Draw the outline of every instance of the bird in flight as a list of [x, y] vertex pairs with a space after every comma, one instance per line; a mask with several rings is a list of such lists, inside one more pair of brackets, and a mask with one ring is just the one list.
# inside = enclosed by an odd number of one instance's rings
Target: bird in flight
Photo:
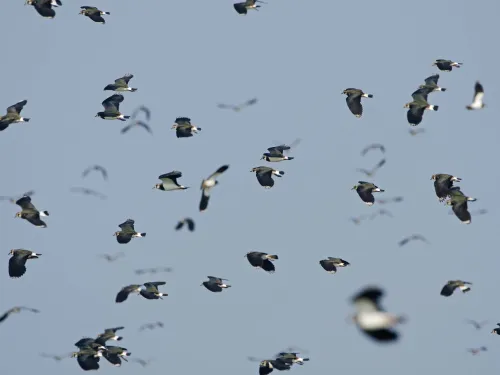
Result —
[[37, 309], [31, 308], [30, 307], [16, 306], [6, 311], [4, 314], [0, 315], [0, 323], [6, 320], [10, 315], [15, 313], [19, 313], [22, 311], [29, 311], [34, 313], [38, 313], [41, 312]]
[[472, 355], [476, 355], [483, 351], [487, 351], [487, 348], [484, 346], [477, 348], [470, 348], [466, 350], [472, 354]]
[[79, 193], [92, 196], [97, 197], [104, 200], [105, 199], [107, 199], [107, 196], [99, 192], [98, 191], [83, 187], [73, 187], [69, 190], [72, 192]]
[[479, 322], [471, 319], [466, 319], [466, 322], [472, 325], [476, 330], [480, 330], [484, 325], [488, 323], [488, 321], [483, 321]]
[[400, 247], [405, 245], [411, 241], [415, 241], [418, 240], [422, 241], [426, 243], [429, 243], [429, 241], [423, 236], [419, 234], [413, 234], [413, 235], [406, 237], [400, 241], [399, 240], [398, 244]]
[[120, 252], [116, 254], [100, 254], [99, 257], [104, 259], [108, 261], [109, 262], [113, 262], [125, 255], [124, 253]]
[[223, 109], [230, 109], [236, 112], [238, 112], [245, 108], [253, 105], [257, 103], [257, 98], [252, 98], [243, 103], [236, 105], [230, 104], [226, 104], [222, 103], [217, 105], [218, 108]]
[[359, 168], [356, 170], [363, 173], [368, 177], [373, 177], [376, 172], [379, 169], [383, 166], [385, 165], [386, 161], [385, 157], [384, 159], [382, 159], [370, 170], [368, 170]]
[[151, 112], [149, 108], [143, 105], [140, 106], [134, 110], [131, 116], [132, 119], [135, 119], [140, 112], [144, 113], [147, 121], [150, 121], [151, 117]]
[[146, 130], [148, 133], [153, 134], [153, 133], [149, 125], [144, 122], [140, 120], [134, 120], [129, 124], [125, 126], [125, 127], [121, 129], [121, 134], [124, 134], [134, 127], [140, 127]]
[[484, 91], [483, 87], [478, 80], [475, 85], [475, 90], [473, 98], [473, 102], [469, 105], [466, 106], [466, 109], [471, 110], [476, 110], [481, 109], [485, 107], [485, 105], [483, 101], [484, 95]]
[[383, 153], [385, 153], [385, 146], [384, 146], [381, 144], [371, 144], [367, 146], [361, 151], [361, 156], [365, 156], [367, 152], [371, 150], [378, 149]]
[[89, 173], [93, 171], [97, 171], [101, 173], [103, 177], [104, 181], [108, 179], [108, 175], [107, 171], [103, 166], [97, 165], [93, 165], [88, 167], [82, 172], [82, 178], [85, 178]]

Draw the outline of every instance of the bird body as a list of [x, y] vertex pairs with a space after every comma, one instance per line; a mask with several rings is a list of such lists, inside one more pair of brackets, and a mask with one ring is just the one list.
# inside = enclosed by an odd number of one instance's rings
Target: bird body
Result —
[[134, 228], [135, 221], [131, 219], [127, 219], [127, 220], [118, 226], [122, 229], [121, 230], [114, 233], [116, 237], [118, 243], [123, 244], [129, 243], [132, 238], [137, 238], [137, 237], [141, 238], [146, 237], [146, 233], [142, 233], [135, 231], [135, 226]]
[[470, 285], [472, 285], [472, 283], [460, 280], [450, 280], [445, 284], [441, 290], [440, 294], [443, 296], [448, 297], [452, 295], [454, 291], [458, 288], [464, 293], [468, 292], [471, 290]]
[[161, 184], [156, 184], [153, 189], [158, 189], [163, 191], [184, 190], [189, 188], [177, 183], [177, 179], [181, 177], [182, 177], [182, 173], [179, 171], [174, 171], [164, 174], [163, 174], [158, 177], [162, 182]]
[[250, 10], [258, 10], [261, 6], [256, 3], [265, 3], [259, 0], [245, 0], [247, 1], [233, 4], [233, 6], [236, 12], [241, 15], [246, 15], [249, 9]]
[[175, 119], [175, 123], [172, 125], [172, 129], [175, 129], [177, 138], [184, 138], [191, 137], [195, 134], [202, 130], [201, 128], [191, 124], [191, 119], [186, 117], [179, 117]]
[[437, 66], [438, 69], [442, 71], [451, 72], [453, 68], [453, 67], [460, 68], [463, 63], [457, 62], [455, 62], [451, 60], [442, 59], [438, 59], [431, 65], [433, 66]]
[[255, 172], [256, 174], [257, 179], [260, 185], [268, 189], [273, 187], [274, 185], [274, 181], [272, 177], [273, 175], [278, 177], [282, 177], [285, 173], [284, 171], [277, 170], [269, 167], [263, 166], [259, 166], [261, 167], [255, 167], [249, 172]]
[[275, 265], [271, 262], [278, 259], [278, 255], [270, 255], [266, 253], [260, 252], [250, 252], [245, 255], [247, 259], [252, 266], [256, 268], [260, 268], [269, 273], [275, 273]]
[[143, 284], [144, 288], [140, 290], [140, 295], [147, 299], [163, 299], [160, 297], [167, 296], [169, 294], [160, 292], [159, 293], [158, 286], [164, 285], [167, 283], [163, 281], [158, 281], [156, 282], [148, 282]]
[[208, 281], [204, 281], [201, 285], [205, 286], [205, 288], [213, 292], [220, 292], [224, 289], [231, 287], [231, 285], [225, 284], [224, 281], [229, 281], [226, 279], [224, 279], [216, 277], [211, 276], [207, 276], [209, 280]]
[[329, 257], [326, 259], [318, 261], [323, 268], [324, 269], [329, 273], [333, 274], [337, 272], [337, 267], [345, 267], [349, 265], [350, 265], [350, 263], [340, 258]]
[[346, 100], [347, 105], [352, 114], [359, 119], [363, 113], [363, 107], [361, 103], [361, 98], [373, 98], [373, 95], [364, 93], [362, 90], [354, 88], [346, 88], [341, 94], [347, 95]]
[[290, 150], [291, 148], [290, 146], [284, 145], [278, 145], [280, 146], [275, 146], [268, 148], [268, 152], [263, 154], [261, 160], [263, 159], [269, 162], [277, 162], [287, 160], [292, 160], [295, 158], [284, 155], [284, 152]]
[[440, 201], [445, 200], [449, 194], [454, 182], [460, 182], [461, 178], [452, 175], [446, 174], [435, 174], [430, 177], [434, 182], [434, 186], [436, 195]]

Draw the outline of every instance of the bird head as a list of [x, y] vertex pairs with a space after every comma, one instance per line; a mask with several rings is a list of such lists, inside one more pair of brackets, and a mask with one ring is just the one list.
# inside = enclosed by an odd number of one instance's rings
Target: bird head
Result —
[[491, 332], [491, 334], [495, 334], [496, 332], [494, 328]]
[[408, 103], [406, 103], [403, 108], [409, 108], [410, 106], [410, 102]]
[[430, 66], [436, 66], [437, 64], [437, 62], [435, 62]]
[[20, 218], [22, 216], [22, 212], [17, 212], [15, 215], [16, 218]]
[[436, 175], [434, 174], [432, 175], [430, 180], [436, 180]]
[[358, 187], [358, 185], [354, 185], [351, 189], [352, 190], [356, 190]]
[[117, 236], [121, 233], [118, 231], [114, 233], [113, 236]]
[[10, 250], [10, 251], [8, 255], [13, 255], [14, 253], [14, 249]]
[[266, 158], [265, 154], [264, 156], [263, 154], [260, 160], [262, 160]]
[[178, 125], [178, 123], [177, 125], [176, 123], [172, 125], [171, 129], [177, 129]]
[[162, 185], [160, 184], [155, 184], [153, 187], [153, 189], [160, 189]]
[[85, 14], [85, 10], [83, 9], [78, 13], [84, 15]]
[[340, 93], [342, 94], [346, 94], [346, 90], [344, 90]]
[[255, 167], [253, 168], [252, 169], [250, 172], [256, 172], [257, 168]]

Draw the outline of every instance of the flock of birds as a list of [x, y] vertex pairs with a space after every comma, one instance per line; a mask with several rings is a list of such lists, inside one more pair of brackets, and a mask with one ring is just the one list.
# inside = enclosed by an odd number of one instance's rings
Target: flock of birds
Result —
[[[351, 298], [356, 311], [352, 318], [362, 332], [375, 341], [385, 343], [397, 340], [399, 335], [395, 327], [405, 321], [405, 317], [385, 311], [379, 302], [385, 293], [379, 287], [367, 286]], [[85, 337], [74, 344], [79, 350], [66, 356], [42, 355], [59, 360], [68, 356], [75, 357], [80, 367], [85, 371], [98, 369], [101, 356], [115, 366], [119, 366], [132, 355], [125, 347], [106, 345], [109, 340], [120, 341], [124, 338], [116, 333], [125, 327], [107, 328], [95, 338]], [[135, 127], [140, 127], [152, 134], [151, 128], [148, 124], [151, 114], [147, 107], [141, 106], [131, 115], [124, 115], [120, 110], [120, 104], [126, 99], [122, 93], [138, 91], [129, 84], [134, 75], [126, 74], [104, 87], [105, 91], [116, 92], [101, 102], [103, 109], [95, 116], [105, 120], [131, 121], [120, 132], [125, 133]], [[477, 200], [464, 194], [459, 186], [453, 186], [462, 179], [450, 174], [433, 174], [432, 178], [436, 195], [440, 201], [451, 207], [453, 213], [462, 223], [471, 224], [471, 214], [467, 204]], [[408, 123], [413, 126], [420, 125], [426, 110], [437, 111], [440, 106], [427, 103], [429, 94], [437, 91], [445, 92], [446, 88], [438, 86], [439, 74], [434, 74], [426, 79], [412, 95], [413, 100], [405, 104]], [[38, 209], [32, 201], [33, 192], [29, 192], [20, 197], [6, 197], [22, 209], [14, 215], [37, 227], [46, 229], [47, 225], [43, 218], [50, 216], [48, 211]], [[149, 281], [144, 283], [123, 286], [116, 294], [115, 303], [124, 303], [132, 293], [141, 296], [147, 300], [157, 300], [169, 295], [158, 289], [167, 283], [163, 281]], [[274, 370], [290, 370], [293, 365], [303, 365], [310, 358], [301, 358], [294, 348], [276, 354], [272, 359], [260, 360], [259, 375], [267, 375]], [[26, 274], [26, 261], [36, 259], [43, 255], [26, 249], [11, 249], [8, 270], [10, 278], [18, 278]], [[227, 164], [221, 166], [201, 182], [200, 212], [207, 210], [213, 188], [219, 183], [218, 179], [230, 168]], [[246, 257], [251, 266], [273, 274], [277, 270], [274, 264], [279, 255], [253, 251], [247, 253]], [[23, 100], [8, 107], [5, 115], [0, 117], [0, 131], [6, 130], [10, 125], [23, 122], [30, 122], [30, 118], [20, 115], [28, 101]], [[347, 108], [359, 119], [363, 113], [362, 99], [375, 97], [355, 88], [347, 88], [341, 93], [346, 95]], [[127, 244], [134, 238], [146, 238], [146, 232], [137, 232], [134, 219], [128, 219], [117, 226], [121, 229], [113, 234], [119, 244]], [[161, 183], [154, 184], [153, 189], [169, 192], [189, 189], [178, 182], [183, 173], [175, 170], [158, 176]], [[274, 177], [283, 177], [285, 172], [269, 166], [259, 166], [251, 169], [260, 185], [267, 189], [274, 187]], [[286, 154], [299, 143], [290, 145], [282, 144], [269, 147], [262, 155], [261, 160], [272, 163], [294, 160]], [[364, 203], [370, 207], [376, 203], [374, 193], [384, 193], [383, 189], [371, 182], [359, 181], [353, 188]], [[189, 138], [202, 131], [187, 117], [178, 117], [172, 126], [178, 138]], [[26, 4], [33, 6], [40, 15], [47, 18], [55, 18], [55, 7], [62, 6], [61, 0], [27, 0]], [[442, 288], [440, 294], [448, 298], [458, 289], [464, 293], [471, 291], [471, 282], [460, 280], [449, 280]], [[318, 262], [326, 272], [333, 274], [340, 268], [351, 266], [348, 261], [340, 258], [329, 257]], [[208, 280], [201, 283], [208, 291], [219, 293], [231, 287], [224, 278], [207, 276]], [[111, 14], [94, 7], [82, 6], [80, 13], [95, 22], [105, 24], [103, 16]], [[482, 85], [476, 81], [473, 102], [465, 107], [469, 110], [478, 110], [486, 107], [483, 102], [484, 92]], [[237, 13], [246, 15], [248, 10], [259, 10], [261, 1], [249, 0], [233, 5]], [[440, 59], [433, 63], [440, 71], [451, 72], [453, 68], [460, 68], [462, 63]], [[238, 111], [257, 103], [258, 99], [254, 98], [237, 105], [219, 104], [218, 108]], [[27, 311], [38, 313], [37, 309], [17, 305], [5, 312], [0, 318], [1, 323], [12, 314]], [[192, 233], [195, 229], [194, 219], [186, 217], [177, 223], [175, 230], [186, 228]], [[105, 180], [109, 177], [106, 169], [98, 164], [83, 170], [83, 178], [93, 171], [99, 171]], [[357, 169], [368, 177], [372, 177], [385, 163], [384, 157], [371, 169]], [[403, 246], [413, 240], [428, 242], [422, 235], [416, 234], [400, 240], [399, 245]], [[136, 270], [137, 274], [169, 272], [171, 268], [155, 268]], [[382, 209], [371, 215], [351, 219], [357, 224], [367, 217], [373, 218], [378, 215], [390, 215], [389, 211]], [[86, 188], [74, 188], [74, 190], [106, 199], [104, 195]], [[386, 148], [378, 143], [361, 150], [363, 156], [372, 149], [379, 149], [383, 154]], [[140, 330], [164, 326], [161, 322], [144, 324]], [[396, 197], [389, 200], [379, 199], [377, 203], [401, 202], [403, 197]], [[102, 256], [110, 262], [119, 258], [123, 253]], [[468, 350], [473, 354], [486, 350], [485, 346]], [[485, 323], [469, 322], [479, 329]], [[146, 121], [136, 119], [140, 113], [144, 113]], [[500, 334], [500, 328], [494, 328], [491, 333]], [[139, 363], [146, 365], [148, 361], [135, 359]]]

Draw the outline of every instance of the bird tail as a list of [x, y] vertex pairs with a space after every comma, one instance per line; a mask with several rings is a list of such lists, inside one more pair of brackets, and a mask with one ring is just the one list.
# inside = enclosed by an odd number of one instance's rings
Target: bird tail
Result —
[[446, 88], [439, 87], [438, 90], [439, 91], [443, 92], [447, 90]]
[[438, 111], [439, 107], [438, 105], [430, 105], [426, 108], [429, 110], [436, 111]]
[[23, 122], [29, 122], [30, 120], [30, 118], [27, 118], [23, 117]]
[[279, 255], [267, 255], [266, 258], [270, 259], [275, 260], [279, 259], [278, 256]]
[[129, 116], [123, 116], [124, 119], [127, 120], [131, 117]]
[[373, 95], [371, 94], [363, 94], [362, 96], [366, 98], [373, 98]]
[[120, 341], [124, 338], [121, 336], [117, 336], [116, 339], [116, 341]]
[[285, 159], [286, 160], [292, 160], [295, 158], [293, 157], [286, 156]]
[[103, 14], [108, 15], [110, 15], [110, 12], [103, 12]]
[[461, 287], [460, 288], [463, 293], [469, 292], [471, 289], [469, 286], [463, 286]]
[[131, 92], [136, 92], [137, 90], [137, 88], [131, 88]]
[[471, 197], [467, 197], [467, 201], [475, 201], [478, 199]]
[[49, 212], [47, 211], [40, 211], [40, 216], [49, 216]]
[[138, 233], [138, 236], [141, 237], [146, 237], [146, 233], [145, 232], [143, 233]]

